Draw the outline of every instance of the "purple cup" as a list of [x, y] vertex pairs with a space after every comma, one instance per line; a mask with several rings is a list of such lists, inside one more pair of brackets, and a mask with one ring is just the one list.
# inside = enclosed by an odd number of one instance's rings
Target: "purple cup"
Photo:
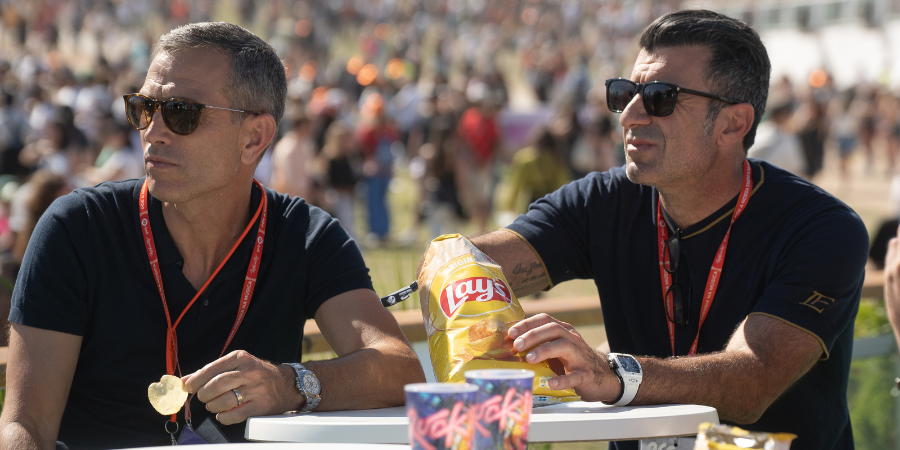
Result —
[[410, 421], [408, 432], [409, 443], [412, 449], [433, 450], [472, 450], [473, 441], [473, 417], [471, 409], [475, 402], [478, 387], [465, 383], [419, 383], [405, 385], [407, 415]]
[[486, 369], [467, 371], [464, 375], [468, 383], [478, 386], [473, 424], [475, 429], [474, 450], [523, 450], [528, 448], [528, 435], [533, 398], [532, 394], [534, 371], [519, 369]]

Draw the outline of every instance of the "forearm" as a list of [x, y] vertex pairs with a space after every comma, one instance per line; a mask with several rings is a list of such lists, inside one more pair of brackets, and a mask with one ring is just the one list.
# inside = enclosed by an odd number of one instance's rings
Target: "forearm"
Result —
[[477, 248], [490, 257], [500, 265], [511, 288], [518, 297], [523, 297], [537, 293], [550, 285], [549, 278], [540, 259], [529, 244], [513, 232], [503, 229], [486, 234], [469, 239]]
[[312, 361], [303, 364], [316, 375], [322, 386], [321, 401], [316, 411], [378, 408], [402, 405], [405, 401], [403, 386], [410, 383], [425, 382], [424, 372], [418, 359], [410, 347], [404, 342], [394, 338], [382, 340], [376, 344], [327, 361]]
[[895, 338], [898, 348], [900, 348], [900, 298], [893, 301], [886, 299], [886, 304], [887, 314], [890, 322], [892, 326]]
[[12, 323], [10, 330], [9, 358], [6, 376], [6, 395], [0, 422], [0, 449], [53, 449], [57, 439], [63, 414], [80, 352], [82, 337]]
[[778, 397], [809, 370], [819, 359], [822, 354], [821, 344], [810, 334], [775, 318], [759, 315], [752, 315], [738, 327], [725, 351], [694, 356], [664, 359], [638, 358], [644, 371], [644, 377], [635, 400], [636, 404], [663, 404], [667, 403], [700, 404], [715, 407], [721, 419], [741, 423], [754, 423]]
[[37, 450], [41, 449], [48, 450], [55, 448], [55, 441], [47, 445], [40, 445], [40, 440], [36, 432], [30, 429], [20, 422], [7, 422], [3, 421], [0, 425], [3, 428], [0, 432], [0, 448], [7, 450]]
[[884, 298], [886, 311], [894, 332], [898, 347], [900, 347], [900, 254], [898, 254], [900, 243], [896, 238], [890, 241], [888, 253], [886, 260], [884, 287]]
[[753, 423], [780, 394], [784, 388], [779, 386], [768, 386], [765, 382], [764, 366], [752, 358], [740, 357], [723, 353], [716, 353], [690, 357], [663, 359], [637, 357], [641, 364], [644, 375], [642, 383], [632, 404], [637, 405], [666, 404], [696, 404], [710, 406], [716, 408], [720, 419], [740, 423]]

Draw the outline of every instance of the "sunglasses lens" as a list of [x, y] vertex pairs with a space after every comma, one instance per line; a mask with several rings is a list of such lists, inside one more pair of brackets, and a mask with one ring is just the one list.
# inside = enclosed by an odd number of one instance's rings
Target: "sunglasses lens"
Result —
[[126, 116], [128, 121], [135, 129], [142, 130], [146, 128], [149, 124], [153, 114], [153, 102], [149, 99], [136, 95], [131, 95], [126, 98]]
[[666, 252], [664, 260], [664, 269], [670, 273], [674, 273], [678, 271], [680, 256], [680, 240], [676, 235], [665, 242], [665, 246]]
[[636, 85], [626, 80], [613, 80], [607, 86], [607, 104], [610, 111], [618, 113], [624, 111], [625, 107], [629, 104], [636, 94]]
[[666, 116], [672, 114], [675, 107], [677, 96], [677, 90], [670, 86], [663, 84], [649, 84], [644, 87], [642, 94], [643, 103], [648, 114], [652, 116]]
[[[684, 325], [685, 323], [684, 309], [680, 286], [677, 284], [673, 284], [667, 292], [666, 299], [667, 304], [666, 309], [667, 318], [673, 323], [680, 325]], [[672, 313], [670, 317], [668, 304], [672, 304]]]
[[193, 104], [185, 101], [169, 101], [164, 104], [163, 109], [163, 118], [166, 124], [174, 133], [182, 135], [187, 135], [193, 132], [197, 128], [200, 115], [200, 108]]

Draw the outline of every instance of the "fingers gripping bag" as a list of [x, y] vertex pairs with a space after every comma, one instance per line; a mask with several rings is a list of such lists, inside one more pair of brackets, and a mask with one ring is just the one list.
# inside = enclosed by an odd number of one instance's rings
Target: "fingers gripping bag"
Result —
[[525, 369], [534, 371], [533, 397], [534, 407], [579, 399], [573, 390], [554, 390], [549, 387], [549, 379], [556, 376], [547, 363], [530, 364], [525, 361], [527, 351], [516, 352], [506, 334], [510, 326], [525, 318], [523, 309], [509, 286], [500, 266], [458, 233], [435, 238], [427, 251], [419, 274], [420, 302], [436, 379], [440, 382], [465, 382], [464, 371], [484, 369]]

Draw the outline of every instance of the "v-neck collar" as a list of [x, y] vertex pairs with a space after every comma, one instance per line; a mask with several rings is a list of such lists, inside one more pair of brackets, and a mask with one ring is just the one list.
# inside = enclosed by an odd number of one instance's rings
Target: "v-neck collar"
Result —
[[[739, 194], [738, 194], [715, 212], [695, 224], [679, 231], [681, 232], [680, 239], [688, 239], [698, 235], [712, 228], [718, 223], [731, 217], [737, 204]], [[759, 164], [751, 161], [750, 165], [751, 169], [751, 175], [754, 184], [751, 194], [751, 198], [757, 191], [764, 182], [764, 168]], [[655, 223], [659, 193], [656, 188], [652, 188], [652, 216]], [[671, 231], [679, 230], [664, 208], [660, 208], [665, 219]]]

